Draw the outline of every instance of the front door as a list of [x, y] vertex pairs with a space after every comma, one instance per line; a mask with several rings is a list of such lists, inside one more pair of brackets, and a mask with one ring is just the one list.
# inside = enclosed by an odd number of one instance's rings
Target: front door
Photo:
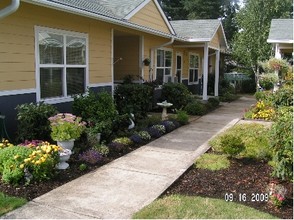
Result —
[[182, 55], [181, 53], [177, 53], [176, 58], [176, 72], [177, 82], [180, 83], [182, 82]]

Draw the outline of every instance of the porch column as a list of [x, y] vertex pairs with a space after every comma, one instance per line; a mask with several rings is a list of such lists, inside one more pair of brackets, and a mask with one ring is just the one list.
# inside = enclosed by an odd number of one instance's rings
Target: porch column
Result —
[[215, 67], [215, 82], [214, 91], [214, 95], [216, 98], [219, 94], [219, 90], [218, 92], [219, 86], [219, 70], [220, 56], [220, 52], [218, 49], [216, 52]]
[[208, 84], [208, 43], [205, 43], [204, 50], [204, 56], [203, 73], [203, 100], [208, 100], [207, 90]]
[[279, 44], [275, 44], [275, 58], [280, 59], [281, 59], [281, 55], [280, 51]]

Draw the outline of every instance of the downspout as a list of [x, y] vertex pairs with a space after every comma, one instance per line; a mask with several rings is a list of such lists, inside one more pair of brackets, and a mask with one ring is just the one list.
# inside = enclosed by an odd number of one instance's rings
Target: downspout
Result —
[[173, 44], [173, 43], [175, 39], [173, 36], [170, 41], [158, 46], [152, 47], [151, 48], [151, 60], [149, 74], [149, 81], [153, 81], [153, 77], [154, 65], [154, 60], [155, 50], [160, 48], [163, 47]]
[[7, 7], [3, 9], [0, 10], [0, 19], [1, 19], [13, 13], [18, 9], [20, 4], [20, 0], [11, 0], [11, 4]]

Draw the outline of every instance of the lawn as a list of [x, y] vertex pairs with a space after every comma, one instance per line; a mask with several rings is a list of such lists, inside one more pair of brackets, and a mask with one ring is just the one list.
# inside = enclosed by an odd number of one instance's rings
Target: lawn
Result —
[[6, 213], [23, 205], [27, 202], [27, 200], [22, 198], [18, 198], [9, 196], [6, 195], [1, 192], [0, 193], [0, 216]]

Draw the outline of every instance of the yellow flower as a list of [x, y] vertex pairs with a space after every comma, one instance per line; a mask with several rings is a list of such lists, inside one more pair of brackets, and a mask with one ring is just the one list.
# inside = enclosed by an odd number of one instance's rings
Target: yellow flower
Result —
[[15, 155], [14, 158], [15, 160], [19, 158], [19, 155]]
[[25, 165], [23, 163], [22, 165], [21, 163], [20, 168], [23, 169]]
[[30, 159], [32, 158], [27, 158], [25, 159], [24, 160], [25, 164], [26, 163], [32, 160]]

